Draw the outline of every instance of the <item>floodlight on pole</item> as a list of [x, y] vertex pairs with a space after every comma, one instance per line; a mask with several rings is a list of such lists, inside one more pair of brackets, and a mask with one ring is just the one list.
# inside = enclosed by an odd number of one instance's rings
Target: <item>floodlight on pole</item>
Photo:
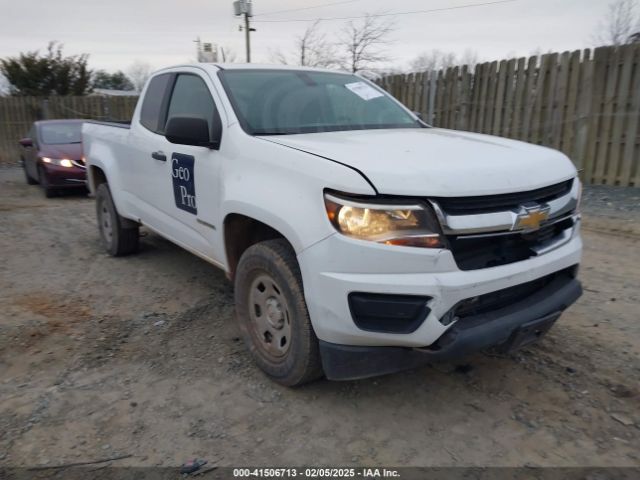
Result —
[[[253, 15], [253, 5], [251, 0], [237, 0], [233, 2], [234, 16], [244, 16], [244, 25], [246, 48], [246, 59], [247, 63], [251, 63], [250, 35], [251, 32], [256, 30], [250, 26], [250, 19]], [[241, 25], [240, 30], [244, 29]]]

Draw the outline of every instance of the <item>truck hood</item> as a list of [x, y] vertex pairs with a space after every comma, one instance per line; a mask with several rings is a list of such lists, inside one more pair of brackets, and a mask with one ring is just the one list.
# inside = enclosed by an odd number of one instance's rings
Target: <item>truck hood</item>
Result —
[[386, 194], [418, 196], [470, 196], [506, 193], [531, 190], [563, 181], [575, 176], [576, 171], [572, 163], [563, 153], [547, 148], [493, 136], [434, 128], [418, 129], [364, 130], [262, 137], [266, 140], [339, 162], [358, 170], [369, 179], [379, 193]]

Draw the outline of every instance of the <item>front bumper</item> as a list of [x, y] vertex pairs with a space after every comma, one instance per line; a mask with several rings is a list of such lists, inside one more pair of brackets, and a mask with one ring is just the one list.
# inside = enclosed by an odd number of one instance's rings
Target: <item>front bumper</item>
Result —
[[516, 349], [536, 340], [548, 331], [563, 311], [580, 297], [582, 290], [579, 282], [568, 273], [559, 276], [541, 290], [521, 301], [491, 312], [465, 318], [452, 326], [438, 341], [425, 348], [345, 346], [321, 341], [320, 348], [325, 375], [331, 380], [350, 380], [391, 373], [432, 362], [456, 360], [471, 353], [493, 347], [506, 351]]
[[86, 187], [86, 169], [77, 166], [67, 167], [43, 163], [49, 186], [57, 188], [71, 188]]
[[[462, 300], [526, 283], [579, 264], [582, 250], [578, 221], [575, 226], [570, 240], [554, 250], [522, 261], [480, 270], [461, 271], [457, 267], [451, 251], [442, 249], [428, 249], [392, 246], [356, 240], [339, 234], [334, 234], [299, 253], [298, 258], [301, 269], [306, 300], [315, 333], [320, 340], [338, 345], [368, 346], [426, 347], [433, 344], [452, 326], [441, 323], [440, 319]], [[368, 331], [358, 328], [352, 318], [347, 297], [353, 292], [365, 292], [377, 294], [417, 295], [432, 297], [428, 305], [430, 312], [420, 326], [410, 333], [391, 333]]]

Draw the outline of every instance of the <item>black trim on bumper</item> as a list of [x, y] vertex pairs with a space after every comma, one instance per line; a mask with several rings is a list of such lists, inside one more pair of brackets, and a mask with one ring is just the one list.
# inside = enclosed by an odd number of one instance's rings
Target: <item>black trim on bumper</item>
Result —
[[543, 335], [552, 325], [564, 310], [576, 301], [583, 294], [579, 281], [567, 274], [557, 278], [534, 294], [521, 301], [501, 309], [466, 318], [456, 323], [448, 330], [431, 346], [423, 348], [383, 347], [370, 347], [339, 345], [320, 341], [320, 349], [324, 371], [327, 378], [333, 380], [352, 380], [392, 373], [426, 364], [431, 362], [455, 360], [472, 353], [492, 347], [511, 350], [530, 343]]
[[353, 321], [359, 328], [366, 331], [404, 334], [414, 332], [424, 321], [430, 312], [428, 304], [432, 297], [424, 296], [367, 293], [363, 292], [353, 292], [348, 295], [348, 303]]

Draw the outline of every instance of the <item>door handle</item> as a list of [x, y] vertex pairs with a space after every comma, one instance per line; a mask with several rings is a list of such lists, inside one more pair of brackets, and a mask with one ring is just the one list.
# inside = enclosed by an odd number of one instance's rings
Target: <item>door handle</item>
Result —
[[156, 151], [151, 154], [151, 157], [156, 160], [165, 162], [167, 159], [166, 155], [161, 151]]

